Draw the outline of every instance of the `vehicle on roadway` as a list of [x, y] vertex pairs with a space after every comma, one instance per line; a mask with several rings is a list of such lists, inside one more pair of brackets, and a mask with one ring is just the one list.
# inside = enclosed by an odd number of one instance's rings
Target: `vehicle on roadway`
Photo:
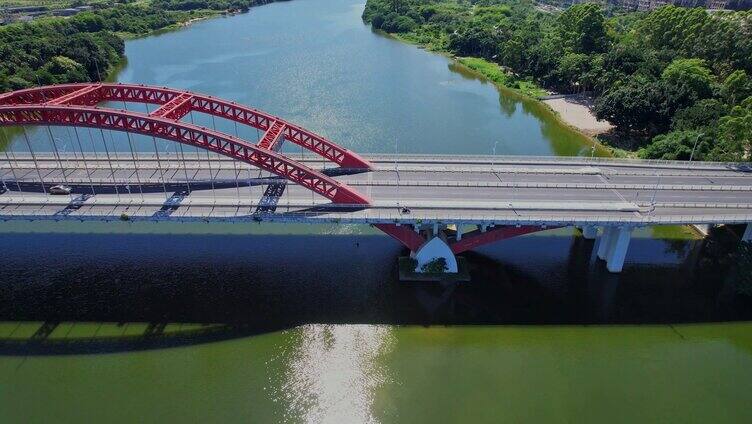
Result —
[[68, 195], [72, 192], [72, 188], [68, 186], [64, 185], [56, 185], [49, 188], [49, 193], [53, 195]]

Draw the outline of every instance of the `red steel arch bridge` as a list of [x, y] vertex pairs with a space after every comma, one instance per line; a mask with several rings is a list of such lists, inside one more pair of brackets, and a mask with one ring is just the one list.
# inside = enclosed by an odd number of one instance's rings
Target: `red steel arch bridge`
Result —
[[[17, 127], [26, 142], [24, 149], [6, 148], [0, 155], [0, 220], [100, 220], [257, 221], [372, 224], [401, 242], [413, 252], [427, 250], [446, 257], [502, 239], [546, 229], [569, 226], [579, 227], [587, 238], [599, 236], [598, 255], [614, 273], [622, 269], [632, 228], [651, 225], [698, 224], [746, 224], [752, 221], [752, 168], [749, 164], [510, 156], [360, 155], [291, 122], [256, 109], [211, 96], [175, 89], [132, 84], [93, 83], [46, 86], [0, 94], [0, 126]], [[194, 123], [194, 114], [218, 119], [259, 131], [255, 141]], [[174, 152], [155, 150], [135, 152], [130, 134], [175, 142]], [[25, 131], [31, 127], [47, 129], [53, 149], [34, 149]], [[105, 132], [127, 133], [130, 152], [108, 150]], [[90, 130], [98, 130], [106, 153], [83, 149], [79, 129], [89, 131], [92, 147], [97, 144]], [[71, 148], [59, 147], [50, 127], [67, 129]], [[301, 147], [301, 157], [281, 150], [285, 141]], [[134, 110], [137, 104], [146, 105], [146, 111]], [[60, 185], [71, 192], [59, 195]], [[750, 225], [743, 237], [752, 238]], [[195, 149], [186, 153], [182, 146]]]

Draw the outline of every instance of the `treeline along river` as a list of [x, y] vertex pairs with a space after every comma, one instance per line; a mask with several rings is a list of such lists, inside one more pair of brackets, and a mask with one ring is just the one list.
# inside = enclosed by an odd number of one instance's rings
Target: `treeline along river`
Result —
[[[459, 286], [407, 285], [396, 282], [396, 259], [402, 247], [368, 228], [253, 225], [92, 223], [2, 223], [0, 241], [3, 257], [0, 296], [0, 416], [3, 421], [131, 421], [376, 422], [620, 421], [749, 422], [752, 375], [752, 340], [747, 301], [726, 284], [722, 231], [704, 242], [685, 229], [644, 229], [636, 233], [623, 274], [610, 275], [592, 257], [593, 244], [570, 230], [557, 230], [490, 245], [470, 254], [473, 282]], [[182, 30], [126, 42], [127, 63], [117, 76], [118, 81], [178, 87], [238, 101], [289, 119], [359, 152], [487, 154], [497, 145], [497, 154], [591, 155], [588, 139], [563, 126], [538, 104], [503, 93], [444, 58], [375, 33], [360, 20], [364, 4], [351, 0], [299, 0], [254, 8], [246, 14], [200, 22]], [[46, 131], [28, 130], [35, 148], [45, 149]], [[148, 150], [151, 140], [140, 140], [139, 149]], [[16, 140], [10, 148], [25, 151]], [[66, 132], [52, 128], [63, 139]]]

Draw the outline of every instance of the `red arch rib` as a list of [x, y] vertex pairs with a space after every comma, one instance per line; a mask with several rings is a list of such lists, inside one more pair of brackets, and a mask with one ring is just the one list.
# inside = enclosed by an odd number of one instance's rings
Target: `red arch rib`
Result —
[[[345, 168], [362, 169], [371, 169], [372, 165], [367, 160], [327, 139], [303, 128], [262, 111], [210, 96], [174, 89], [131, 84], [99, 83], [95, 84], [68, 84], [48, 86], [16, 91], [0, 95], [0, 105], [37, 104], [70, 104], [92, 106], [104, 101], [121, 101], [153, 104], [163, 106], [155, 112], [160, 117], [177, 120], [193, 111], [204, 113], [223, 118], [268, 132], [278, 130], [283, 138], [301, 146]], [[281, 139], [280, 134], [266, 134], [260, 141]], [[275, 143], [270, 144], [261, 147], [275, 147]]]
[[87, 106], [67, 105], [26, 104], [22, 105], [2, 105], [3, 98], [0, 98], [0, 126], [29, 125], [44, 125], [88, 127], [115, 130], [153, 136], [201, 148], [245, 162], [280, 176], [330, 199], [333, 203], [365, 205], [370, 203], [368, 198], [358, 193], [350, 187], [302, 164], [273, 151], [262, 148], [238, 138], [216, 131], [170, 119], [146, 115], [139, 113]]

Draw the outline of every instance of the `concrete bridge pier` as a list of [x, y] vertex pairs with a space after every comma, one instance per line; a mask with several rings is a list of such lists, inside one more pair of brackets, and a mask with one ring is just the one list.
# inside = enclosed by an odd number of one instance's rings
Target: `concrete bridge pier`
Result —
[[439, 235], [434, 235], [431, 239], [424, 244], [413, 254], [411, 254], [417, 262], [415, 272], [422, 272], [423, 266], [439, 258], [444, 258], [446, 265], [446, 272], [453, 273], [458, 273], [458, 267], [457, 260], [446, 240]]
[[597, 254], [599, 259], [606, 261], [608, 272], [618, 273], [622, 271], [623, 266], [631, 237], [632, 228], [628, 227], [620, 227], [610, 226], [605, 227], [599, 243]]
[[580, 228], [580, 229], [584, 238], [588, 240], [592, 240], [596, 239], [598, 230], [597, 226], [591, 225], [587, 225]]
[[609, 249], [610, 241], [613, 235], [613, 227], [604, 227], [598, 243], [597, 255], [598, 259], [607, 260], [608, 253]]
[[752, 242], [752, 223], [747, 223], [745, 231], [742, 236], [742, 241], [751, 242]]
[[455, 273], [458, 272], [457, 260], [450, 246], [445, 231], [447, 226], [437, 223], [430, 225], [414, 225], [415, 232], [421, 236], [425, 241], [415, 250], [411, 248], [410, 256], [417, 261], [416, 272], [422, 272], [422, 267], [438, 258], [443, 258], [446, 262], [447, 272]]

